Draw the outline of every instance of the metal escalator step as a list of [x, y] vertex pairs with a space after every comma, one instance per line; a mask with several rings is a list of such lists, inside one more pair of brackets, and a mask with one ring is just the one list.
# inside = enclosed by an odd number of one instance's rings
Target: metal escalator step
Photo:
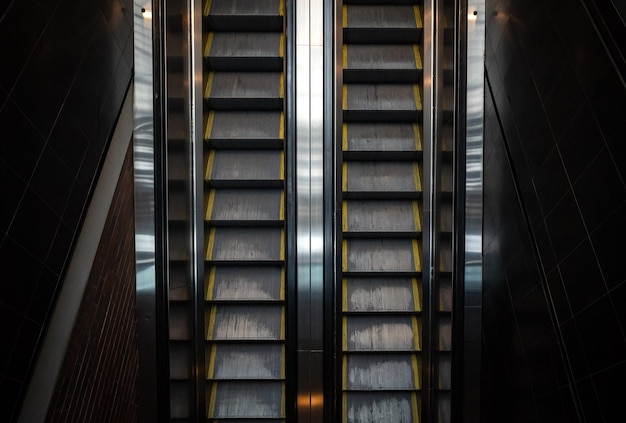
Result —
[[209, 388], [208, 397], [212, 399], [208, 404], [207, 417], [219, 419], [248, 419], [261, 418], [266, 419], [270, 418], [279, 419], [284, 418], [285, 414], [284, 393], [284, 384], [279, 382], [221, 381], [212, 383]]
[[220, 301], [279, 301], [284, 299], [285, 274], [282, 267], [261, 266], [250, 266], [246, 267], [238, 266], [213, 266], [207, 274], [208, 281], [207, 284], [207, 300]]
[[343, 162], [343, 188], [345, 199], [358, 197], [369, 198], [416, 198], [421, 191], [421, 186], [419, 165], [415, 162], [398, 162], [366, 161], [358, 162]]
[[254, 226], [273, 224], [282, 224], [284, 217], [284, 195], [282, 190], [276, 189], [218, 189], [211, 191], [207, 199], [206, 214], [205, 219], [213, 225], [225, 225], [237, 222], [241, 225]]
[[351, 312], [355, 313], [360, 312], [406, 312], [419, 312], [421, 309], [419, 286], [416, 278], [406, 277], [402, 278], [398, 277], [380, 277], [378, 278], [344, 278], [343, 283], [343, 303], [342, 307], [344, 312]]
[[421, 86], [414, 84], [344, 84], [343, 89], [343, 112], [345, 121], [354, 121], [359, 120], [369, 122], [375, 121], [408, 122], [414, 122], [420, 119], [422, 110]]
[[279, 341], [284, 339], [284, 307], [280, 305], [231, 305], [221, 304], [212, 306], [208, 323], [207, 340], [220, 341]]
[[417, 201], [382, 201], [370, 200], [362, 201], [352, 200], [343, 202], [343, 216], [342, 229], [345, 236], [383, 234], [390, 236], [396, 234], [399, 236], [414, 236], [421, 231], [420, 216], [421, 216]]
[[241, 344], [213, 344], [208, 361], [208, 378], [215, 380], [280, 380], [284, 378], [284, 346], [280, 344], [270, 344], [246, 345], [246, 348], [242, 348]]
[[344, 423], [378, 423], [383, 422], [406, 423], [414, 423], [418, 421], [419, 415], [417, 397], [415, 393], [409, 392], [383, 392], [377, 393], [352, 392], [344, 394]]
[[343, 29], [344, 43], [370, 43], [389, 44], [416, 43], [421, 40], [423, 30], [422, 13], [417, 5], [350, 5], [343, 6]]
[[418, 45], [360, 45], [343, 45], [343, 77], [344, 83], [359, 82], [376, 82], [415, 83], [419, 81], [422, 73], [422, 60]]
[[236, 32], [211, 32], [207, 38], [204, 50], [204, 57], [211, 70], [240, 71], [278, 71], [282, 70], [284, 50], [284, 36], [280, 33], [264, 33], [260, 32], [254, 33], [248, 32], [244, 33]]
[[231, 110], [241, 109], [268, 110], [280, 110], [283, 104], [284, 90], [283, 77], [282, 73], [276, 72], [272, 73], [262, 72], [211, 72], [207, 80], [204, 96], [210, 108], [216, 110], [222, 109]]
[[364, 274], [386, 272], [394, 274], [401, 274], [412, 273], [421, 271], [419, 242], [415, 239], [397, 238], [368, 239], [352, 238], [343, 240], [343, 250], [342, 267], [344, 272], [360, 273]]
[[284, 159], [283, 152], [278, 150], [212, 150], [207, 159], [205, 179], [214, 187], [271, 187], [282, 188], [284, 178]]
[[343, 385], [343, 389], [348, 390], [376, 391], [377, 390], [412, 390], [419, 389], [418, 361], [416, 355], [412, 354], [353, 354], [344, 356], [345, 379]]
[[284, 114], [280, 112], [258, 111], [253, 112], [247, 111], [212, 111], [207, 116], [207, 121], [205, 133], [205, 138], [214, 148], [279, 148], [283, 145], [284, 133]]
[[397, 160], [415, 160], [422, 152], [421, 129], [417, 123], [347, 123], [343, 126], [342, 137], [342, 147], [344, 159]]
[[249, 228], [213, 227], [209, 233], [207, 245], [206, 260], [216, 262], [228, 263], [247, 262], [252, 264], [256, 262], [263, 263], [281, 263], [284, 259], [284, 231], [280, 228]]
[[246, 0], [209, 0], [205, 2], [203, 13], [208, 27], [214, 30], [223, 31], [243, 30], [248, 31], [282, 31], [283, 27], [284, 4], [284, 0], [258, 0], [254, 1]]
[[350, 352], [381, 352], [414, 351], [420, 350], [419, 325], [416, 316], [406, 316], [379, 315], [375, 316], [344, 316], [343, 350]]

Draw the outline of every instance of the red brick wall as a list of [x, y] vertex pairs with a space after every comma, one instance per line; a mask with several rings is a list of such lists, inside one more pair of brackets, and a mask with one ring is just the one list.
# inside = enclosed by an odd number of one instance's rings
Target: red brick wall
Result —
[[137, 365], [135, 273], [134, 235], [133, 175], [132, 148], [129, 148], [112, 203], [68, 348], [48, 412], [47, 422], [137, 422]]

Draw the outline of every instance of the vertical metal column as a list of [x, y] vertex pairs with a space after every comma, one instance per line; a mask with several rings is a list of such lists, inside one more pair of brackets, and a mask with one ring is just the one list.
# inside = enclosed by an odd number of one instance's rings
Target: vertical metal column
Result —
[[324, 264], [324, 199], [323, 195], [324, 161], [323, 153], [324, 127], [324, 63], [323, 0], [296, 0], [296, 55], [295, 60], [296, 76], [295, 81], [296, 113], [296, 215], [297, 319], [297, 354], [298, 370], [297, 417], [299, 423], [321, 422], [323, 418], [323, 325], [324, 290], [323, 286]]
[[485, 32], [485, 0], [468, 1], [467, 18], [467, 65], [466, 142], [465, 226], [464, 319], [465, 323], [463, 368], [464, 378], [464, 407], [465, 422], [480, 422], [480, 413], [474, 408], [480, 399], [480, 366], [481, 356], [480, 352], [482, 280], [482, 218], [484, 115], [484, 54]]

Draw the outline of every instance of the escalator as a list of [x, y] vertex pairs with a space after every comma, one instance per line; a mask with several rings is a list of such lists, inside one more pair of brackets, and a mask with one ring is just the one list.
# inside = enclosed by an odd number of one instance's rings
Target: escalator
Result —
[[285, 170], [285, 65], [284, 0], [235, 1], [231, 0], [206, 0], [203, 12], [204, 52], [204, 101], [205, 113], [204, 140], [205, 162], [205, 275], [206, 421], [246, 421], [283, 422], [286, 417], [286, 388], [285, 381], [286, 343], [285, 287], [286, 283]]
[[337, 203], [342, 207], [342, 225], [337, 244], [341, 248], [341, 310], [341, 361], [342, 421], [347, 423], [388, 421], [401, 422], [420, 422], [422, 366], [422, 195], [422, 108], [422, 59], [423, 43], [422, 4], [410, 1], [392, 1], [345, 0], [342, 9], [343, 34], [342, 59], [343, 65], [341, 146], [337, 146], [337, 156], [341, 164], [341, 182], [337, 192]]

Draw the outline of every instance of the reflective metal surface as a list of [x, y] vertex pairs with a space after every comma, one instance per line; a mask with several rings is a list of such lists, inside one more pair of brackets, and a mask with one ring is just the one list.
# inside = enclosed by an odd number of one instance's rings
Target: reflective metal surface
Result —
[[296, 72], [295, 88], [296, 108], [296, 229], [297, 305], [298, 309], [297, 322], [298, 337], [297, 343], [299, 374], [297, 400], [297, 416], [299, 422], [322, 421], [323, 391], [322, 369], [323, 327], [324, 201], [323, 193], [324, 181], [324, 143], [324, 111], [323, 43], [324, 39], [323, 22], [323, 0], [296, 0], [295, 8], [296, 48], [295, 66]]
[[[465, 289], [465, 320], [480, 326], [481, 319], [470, 318], [472, 313], [480, 315], [481, 304], [476, 301], [482, 295], [482, 260], [483, 156], [484, 124], [484, 54], [485, 32], [485, 1], [472, 1], [467, 4], [467, 95], [466, 118], [466, 158], [465, 215], [465, 273], [464, 277]], [[474, 406], [479, 398], [480, 378], [469, 376], [478, 373], [470, 371], [481, 363], [480, 348], [471, 348], [467, 345], [480, 345], [481, 327], [473, 327], [465, 333], [464, 378], [464, 392], [472, 391], [472, 402]], [[473, 423], [479, 421], [480, 413], [475, 410], [471, 415]], [[466, 403], [463, 408], [468, 409], [473, 405]], [[466, 400], [471, 396], [465, 395]]]
[[138, 378], [139, 392], [138, 399], [140, 422], [157, 422], [157, 381], [156, 286], [157, 280], [156, 257], [155, 186], [155, 146], [153, 68], [153, 3], [140, 0], [136, 0], [133, 7], [134, 19], [134, 60], [135, 66], [134, 121], [134, 139], [135, 205], [135, 230], [138, 338], [139, 360]]

